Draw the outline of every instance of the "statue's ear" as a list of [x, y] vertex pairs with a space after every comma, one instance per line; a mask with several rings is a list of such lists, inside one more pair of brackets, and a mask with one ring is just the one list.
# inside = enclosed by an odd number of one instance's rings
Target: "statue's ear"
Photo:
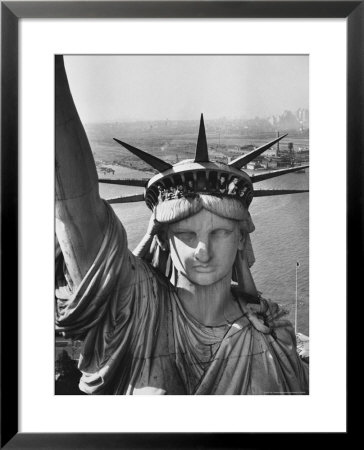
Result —
[[239, 230], [239, 234], [238, 249], [239, 250], [241, 251], [244, 250], [246, 238], [246, 232], [240, 228]]
[[168, 236], [167, 230], [165, 229], [161, 229], [156, 236], [156, 239], [157, 243], [161, 249], [161, 250], [166, 251], [169, 249]]

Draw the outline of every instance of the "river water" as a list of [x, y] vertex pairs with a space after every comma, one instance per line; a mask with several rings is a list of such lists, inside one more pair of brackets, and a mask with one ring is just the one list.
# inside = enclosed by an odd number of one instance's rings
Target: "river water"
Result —
[[[289, 318], [294, 322], [296, 286], [296, 261], [300, 262], [297, 272], [298, 310], [297, 331], [309, 335], [309, 193], [304, 193], [258, 198], [253, 199], [250, 209], [251, 215], [256, 228], [251, 237], [256, 260], [251, 270], [258, 289], [264, 296], [284, 306], [289, 312]], [[112, 205], [116, 213], [126, 228], [129, 248], [133, 250], [146, 231], [150, 215], [150, 211], [143, 202]], [[308, 189], [309, 181], [309, 172], [306, 168], [306, 173], [293, 173], [254, 184], [255, 189], [265, 188], [286, 189]], [[108, 198], [144, 192], [142, 188], [100, 184], [100, 193], [103, 198]], [[148, 174], [117, 166], [116, 172], [113, 178], [149, 178]]]

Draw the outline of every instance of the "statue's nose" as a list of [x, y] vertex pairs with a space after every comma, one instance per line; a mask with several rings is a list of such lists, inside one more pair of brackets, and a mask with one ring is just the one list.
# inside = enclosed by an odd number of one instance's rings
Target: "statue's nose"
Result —
[[208, 241], [204, 241], [200, 240], [198, 244], [195, 251], [195, 258], [199, 261], [204, 263], [209, 261], [210, 257], [210, 252], [209, 245]]

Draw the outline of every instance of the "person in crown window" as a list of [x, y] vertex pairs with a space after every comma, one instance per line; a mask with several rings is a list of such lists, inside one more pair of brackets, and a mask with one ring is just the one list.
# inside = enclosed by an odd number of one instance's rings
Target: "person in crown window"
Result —
[[229, 184], [228, 189], [228, 193], [229, 195], [233, 195], [236, 194], [237, 190], [237, 185], [239, 180], [238, 179], [236, 176], [234, 176]]
[[221, 175], [219, 181], [218, 185], [218, 189], [221, 194], [223, 194], [227, 192], [227, 184], [226, 177], [225, 175]]

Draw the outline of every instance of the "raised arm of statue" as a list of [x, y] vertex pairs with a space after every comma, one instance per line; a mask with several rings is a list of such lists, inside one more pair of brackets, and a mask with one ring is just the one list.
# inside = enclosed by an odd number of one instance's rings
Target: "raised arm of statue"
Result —
[[98, 179], [94, 160], [88, 140], [74, 104], [69, 86], [62, 56], [56, 56], [56, 69], [55, 85], [56, 100], [55, 104], [56, 112], [56, 154], [55, 173], [56, 195], [56, 234], [70, 275], [75, 286], [79, 285], [94, 259], [100, 247], [106, 227], [107, 215], [104, 202], [100, 198], [98, 190]]

